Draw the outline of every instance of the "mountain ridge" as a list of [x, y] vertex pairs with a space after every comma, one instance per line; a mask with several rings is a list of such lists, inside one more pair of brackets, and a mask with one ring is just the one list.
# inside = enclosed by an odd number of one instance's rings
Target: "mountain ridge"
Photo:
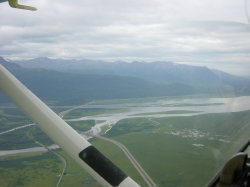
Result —
[[[58, 103], [73, 104], [85, 103], [92, 100], [115, 99], [135, 98], [146, 97], [177, 96], [196, 94], [239, 95], [246, 95], [250, 94], [250, 82], [240, 77], [237, 77], [221, 71], [216, 70], [212, 70], [206, 67], [195, 67], [187, 65], [176, 64], [169, 62], [159, 62], [151, 63], [134, 62], [130, 63], [118, 62], [118, 64], [112, 63], [109, 64], [102, 61], [95, 62], [91, 61], [86, 62], [84, 67], [89, 69], [81, 68], [77, 70], [71, 69], [63, 69], [66, 67], [61, 67], [56, 71], [48, 64], [55, 62], [54, 69], [60, 64], [69, 63], [68, 66], [77, 61], [79, 65], [83, 63], [73, 59], [70, 64], [67, 60], [54, 59], [53, 62], [48, 58], [44, 58], [34, 59], [20, 63], [20, 61], [6, 61], [0, 57], [0, 63], [4, 65], [26, 85], [40, 97], [45, 100], [56, 101], [61, 101]], [[41, 66], [33, 66], [37, 64]], [[89, 70], [91, 66], [92, 71]]]
[[[196, 92], [192, 86], [181, 84], [174, 84], [164, 85], [152, 83], [135, 77], [130, 77], [114, 75], [105, 75], [83, 74], [77, 74], [40, 69], [29, 69], [20, 67], [15, 69], [8, 68], [18, 79], [39, 97], [43, 100], [55, 102], [60, 105], [64, 104], [69, 105], [82, 104], [93, 100], [114, 99], [136, 98], [181, 95], [192, 94]], [[0, 61], [0, 64], [10, 67], [16, 67], [15, 63], [11, 62], [6, 62]], [[6, 97], [0, 95], [0, 102], [7, 102]]]
[[2, 57], [0, 55], [0, 64], [1, 64], [5, 67], [10, 70], [20, 69], [21, 68], [21, 64], [20, 66], [19, 64], [8, 61], [7, 61]]
[[72, 60], [60, 59], [52, 59], [45, 57], [41, 58], [27, 60], [12, 61], [26, 68], [43, 68], [43, 69], [82, 74], [95, 74], [100, 75], [104, 74], [109, 75], [117, 75], [133, 77], [144, 79], [144, 80], [160, 84], [180, 83], [192, 85], [202, 85], [206, 84], [218, 86], [225, 83], [231, 86], [237, 82], [241, 85], [243, 84], [248, 85], [249, 79], [242, 77], [237, 76], [218, 70], [210, 69], [204, 66], [194, 66], [182, 64], [179, 64], [167, 61], [143, 62], [136, 61], [128, 63], [124, 61], [110, 62], [105, 61], [84, 59], [82, 60], [78, 60], [70, 59]]

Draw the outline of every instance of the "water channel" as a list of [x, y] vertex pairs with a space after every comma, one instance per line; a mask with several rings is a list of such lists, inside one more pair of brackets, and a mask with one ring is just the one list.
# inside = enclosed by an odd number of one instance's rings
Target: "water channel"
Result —
[[[88, 139], [92, 137], [101, 133], [103, 128], [105, 127], [105, 133], [109, 130], [120, 120], [128, 118], [142, 117], [151, 119], [152, 118], [157, 118], [175, 116], [190, 116], [211, 113], [225, 113], [238, 112], [243, 111], [250, 110], [250, 96], [240, 96], [242, 97], [224, 98], [195, 98], [173, 99], [159, 99], [154, 101], [139, 103], [133, 102], [135, 103], [109, 104], [105, 104], [99, 105], [91, 104], [83, 105], [78, 107], [74, 106], [74, 108], [80, 109], [81, 108], [93, 108], [114, 109], [118, 110], [110, 113], [98, 115], [88, 116], [72, 119], [68, 119], [65, 121], [72, 121], [95, 120], [96, 124], [89, 131], [81, 133], [81, 135]], [[43, 147], [37, 147], [33, 148], [17, 150], [4, 150], [0, 151], [0, 156], [28, 152], [33, 152], [48, 151]], [[27, 125], [21, 126], [4, 132], [0, 132], [0, 135], [10, 132], [16, 131], [22, 128], [25, 128], [33, 125], [32, 123]], [[177, 112], [179, 111], [192, 111], [190, 112]]]

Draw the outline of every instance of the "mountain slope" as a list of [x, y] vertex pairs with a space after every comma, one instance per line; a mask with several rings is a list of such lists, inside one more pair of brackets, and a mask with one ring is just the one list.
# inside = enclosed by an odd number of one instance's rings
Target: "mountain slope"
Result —
[[127, 98], [153, 97], [158, 96], [164, 96], [183, 95], [196, 93], [193, 87], [187, 85], [179, 84], [160, 85], [145, 81], [137, 78], [120, 76], [110, 75], [87, 75], [73, 74], [53, 71], [38, 69], [20, 69], [12, 71], [19, 80], [20, 80], [30, 89], [42, 99], [46, 101], [55, 101], [59, 104], [69, 104], [69, 105], [85, 103], [92, 100], [102, 99]]
[[42, 98], [46, 100], [57, 100], [65, 104], [78, 104], [97, 99], [131, 98], [160, 96], [193, 94], [195, 92], [191, 86], [173, 84], [171, 85], [159, 85], [150, 83], [146, 81], [135, 78], [107, 75], [80, 75], [56, 72], [55, 71], [33, 70], [31, 71], [21, 71], [15, 72], [15, 75], [23, 82], [33, 91]]
[[[135, 62], [131, 63], [119, 62], [114, 63], [97, 61], [89, 61], [65, 60], [44, 58], [34, 59], [27, 61], [17, 61], [18, 64], [6, 61], [0, 57], [0, 62], [9, 69], [34, 92], [44, 100], [57, 101], [63, 104], [75, 104], [84, 103], [92, 100], [101, 99], [133, 98], [144, 97], [171, 96], [175, 96], [195, 94], [214, 94], [223, 96], [226, 95], [245, 95], [250, 94], [250, 85], [249, 80], [216, 70], [211, 70], [205, 67], [196, 67], [192, 66], [175, 64], [170, 62], [161, 62], [147, 63]], [[58, 68], [62, 72], [40, 69], [42, 68], [53, 69]], [[20, 64], [26, 67], [22, 68]]]
[[2, 65], [9, 70], [16, 70], [21, 68], [21, 66], [15, 63], [7, 61], [3, 58], [0, 56], [0, 64]]
[[[44, 57], [45, 58], [38, 58], [29, 60], [17, 61], [16, 62], [24, 67], [31, 68], [41, 68], [51, 70], [55, 70], [59, 71], [76, 73], [87, 74], [108, 74], [126, 76], [131, 76], [158, 83], [173, 83], [196, 84], [206, 84], [215, 85], [227, 83], [227, 78], [221, 79], [220, 74], [226, 73], [217, 70], [215, 71], [210, 69], [206, 67], [186, 65], [169, 62], [153, 62], [149, 63], [141, 62], [135, 62], [129, 63], [121, 61], [117, 62], [113, 62], [97, 61], [85, 59], [81, 60], [74, 60], [52, 59]], [[229, 74], [231, 79], [237, 82], [242, 81], [237, 77]]]
[[234, 76], [230, 74], [221, 71], [215, 70], [213, 70], [213, 71], [219, 79], [222, 82], [226, 85], [229, 85], [235, 89], [236, 93], [243, 94], [245, 93], [248, 94], [250, 93], [250, 80], [249, 78], [245, 78], [237, 76]]

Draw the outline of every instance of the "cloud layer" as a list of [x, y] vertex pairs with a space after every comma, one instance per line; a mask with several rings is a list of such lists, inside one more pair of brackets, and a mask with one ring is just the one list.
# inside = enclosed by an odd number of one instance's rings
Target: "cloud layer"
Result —
[[46, 0], [30, 0], [21, 2], [24, 4], [31, 5], [38, 8], [38, 12], [31, 12], [9, 8], [7, 3], [0, 3], [0, 56], [12, 59], [33, 58], [35, 57], [46, 56], [53, 58], [75, 58], [79, 59], [84, 58], [108, 60], [124, 60], [131, 61], [135, 60], [152, 61], [171, 61], [196, 65], [201, 65], [224, 70], [232, 73], [245, 75], [250, 74], [250, 27], [247, 21], [244, 10], [244, 1], [230, 0], [167, 0], [132, 0], [75, 0], [71, 1], [65, 0], [56, 1]]

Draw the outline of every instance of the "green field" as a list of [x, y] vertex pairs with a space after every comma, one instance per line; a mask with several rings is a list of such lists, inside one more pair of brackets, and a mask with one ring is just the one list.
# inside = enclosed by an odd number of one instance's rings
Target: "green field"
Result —
[[213, 103], [199, 104], [184, 103], [177, 103], [173, 104], [167, 104], [162, 106], [171, 107], [182, 107], [195, 106], [199, 107], [200, 106], [209, 106], [218, 105], [222, 105], [225, 103]]
[[128, 147], [128, 148], [134, 156], [139, 162], [148, 174], [149, 174], [159, 187], [172, 186], [204, 186], [206, 183], [218, 169], [218, 163], [213, 157], [210, 147], [203, 148], [203, 149], [196, 147], [191, 144], [196, 142], [195, 141], [182, 139], [175, 136], [167, 136], [163, 134], [159, 133], [152, 134], [150, 133], [133, 133], [124, 135], [114, 138], [121, 142]]
[[[159, 187], [174, 186], [196, 187], [204, 186], [232, 154], [236, 152], [249, 137], [250, 127], [250, 111], [230, 113], [207, 114], [185, 117], [145, 118], [134, 118], [121, 120], [108, 132], [107, 136], [120, 142], [126, 146]], [[0, 186], [22, 187], [37, 186], [55, 186], [59, 178], [63, 165], [61, 161], [56, 155], [51, 152], [45, 153], [35, 153], [23, 154], [12, 156], [0, 157]], [[38, 141], [45, 145], [50, 145], [53, 143], [37, 126], [32, 126], [0, 136], [0, 149], [19, 149], [39, 146], [34, 141]], [[91, 143], [95, 146], [117, 165], [142, 186], [147, 186], [143, 180], [123, 153], [118, 147], [109, 142], [98, 139], [92, 139]], [[98, 187], [101, 186], [67, 156], [62, 150], [55, 151], [63, 156], [67, 162], [67, 167], [59, 187], [78, 186]], [[18, 125], [25, 124], [26, 119], [17, 109], [0, 109], [2, 129], [10, 129]], [[70, 122], [70, 125], [78, 131], [85, 131], [95, 124], [95, 120], [86, 120], [77, 122]], [[91, 115], [115, 111], [102, 109], [92, 110], [84, 110], [74, 110], [67, 117], [81, 116], [83, 113]], [[175, 111], [167, 111], [174, 113], [186, 113], [194, 111], [186, 111], [179, 110]]]
[[48, 153], [38, 153], [34, 155], [27, 154], [17, 155], [19, 156], [0, 157], [0, 181], [1, 187], [34, 187], [55, 186], [58, 179], [58, 175], [61, 169], [61, 164], [59, 160], [52, 154]]
[[116, 109], [112, 109], [98, 108], [78, 108], [76, 109], [75, 109], [71, 111], [64, 116], [65, 119], [72, 119], [82, 117], [96, 115], [105, 114], [114, 113], [125, 112], [128, 110], [120, 108]]
[[228, 95], [210, 94], [191, 94], [193, 95], [177, 96], [171, 96], [153, 97], [133, 98], [123, 99], [98, 100], [95, 100], [89, 103], [89, 104], [94, 105], [104, 105], [117, 104], [140, 103], [153, 102], [161, 100], [178, 100], [190, 98], [190, 99], [195, 98], [213, 98], [211, 97], [217, 98], [234, 97], [234, 95], [232, 96]]
[[91, 127], [95, 125], [95, 120], [85, 120], [81, 121], [71, 121], [67, 122], [71, 127], [78, 131], [86, 131], [90, 129]]
[[[59, 178], [59, 175], [62, 170], [63, 165], [58, 157], [51, 152], [46, 153], [42, 152], [40, 153], [31, 153], [19, 154], [12, 156], [8, 156], [0, 157], [0, 181], [1, 187], [10, 186], [27, 187], [35, 185], [38, 186], [55, 186]], [[53, 143], [37, 126], [32, 126], [5, 134], [0, 136], [0, 149], [3, 150], [20, 149], [41, 146], [34, 141], [37, 141], [45, 145], [50, 145]], [[62, 151], [56, 151], [64, 157], [67, 162], [67, 167], [59, 187], [77, 186], [100, 187], [100, 185], [71, 159]], [[124, 155], [121, 150], [112, 144], [103, 140], [96, 139], [91, 142], [108, 157], [124, 170], [129, 175], [135, 179], [139, 183], [143, 186], [146, 186], [143, 180], [126, 157]], [[68, 123], [75, 129], [81, 131], [87, 130], [96, 123], [94, 120], [86, 120], [82, 121]], [[10, 116], [9, 121], [19, 113], [15, 109], [11, 109], [3, 115]], [[38, 166], [42, 165], [45, 165], [39, 170]]]
[[198, 113], [202, 111], [197, 111], [183, 110], [170, 110], [172, 111], [157, 112], [142, 113], [136, 114], [131, 116], [135, 116], [148, 115], [153, 115], [157, 114], [155, 115], [160, 114], [185, 114], [194, 113]]
[[[31, 186], [34, 184], [39, 184], [36, 186], [46, 186], [50, 187], [55, 186], [59, 178], [63, 166], [59, 158], [55, 156], [51, 151], [46, 153], [31, 153], [19, 154], [14, 156], [10, 156], [0, 157], [0, 181], [1, 187], [14, 186], [22, 187]], [[146, 185], [142, 178], [140, 176], [129, 161], [124, 155], [121, 150], [114, 145], [108, 142], [98, 139], [94, 139], [91, 143], [101, 151], [106, 157], [110, 159], [126, 173], [130, 176], [140, 184], [145, 187]], [[59, 150], [57, 153], [63, 156], [67, 163], [67, 166], [64, 175], [60, 184], [60, 187], [76, 186], [99, 187], [101, 186], [87, 173], [78, 165], [63, 151]]]
[[0, 138], [0, 149], [3, 150], [7, 150], [22, 149], [31, 147], [35, 147], [39, 146], [39, 145], [35, 143], [35, 140], [40, 142], [45, 145], [49, 145], [53, 144], [53, 143], [47, 135], [37, 127], [36, 126], [33, 126], [25, 128], [16, 131], [1, 135]]
[[7, 108], [3, 109], [0, 109], [0, 132], [6, 131], [12, 128], [13, 128], [17, 127], [21, 125], [25, 125], [31, 123], [31, 119], [30, 121], [19, 109], [15, 108]]
[[[30, 153], [20, 154], [13, 156], [4, 157], [0, 157], [0, 181], [1, 187], [32, 187], [36, 186], [41, 187], [45, 186], [50, 187], [56, 186], [57, 182], [62, 171], [63, 165], [60, 160], [57, 156], [51, 152], [44, 153]], [[61, 182], [59, 186], [61, 187], [76, 186], [97, 187], [101, 186], [87, 173], [81, 168], [70, 158], [62, 151], [56, 151], [64, 157], [67, 162], [67, 167], [65, 171]]]
[[158, 185], [159, 187], [170, 186], [204, 186], [229, 157], [237, 151], [249, 137], [250, 125], [250, 111], [245, 112], [214, 114], [209, 114], [187, 117], [152, 118], [158, 125], [154, 124], [145, 118], [124, 119], [120, 121], [108, 132], [108, 136], [124, 144], [131, 152]]

